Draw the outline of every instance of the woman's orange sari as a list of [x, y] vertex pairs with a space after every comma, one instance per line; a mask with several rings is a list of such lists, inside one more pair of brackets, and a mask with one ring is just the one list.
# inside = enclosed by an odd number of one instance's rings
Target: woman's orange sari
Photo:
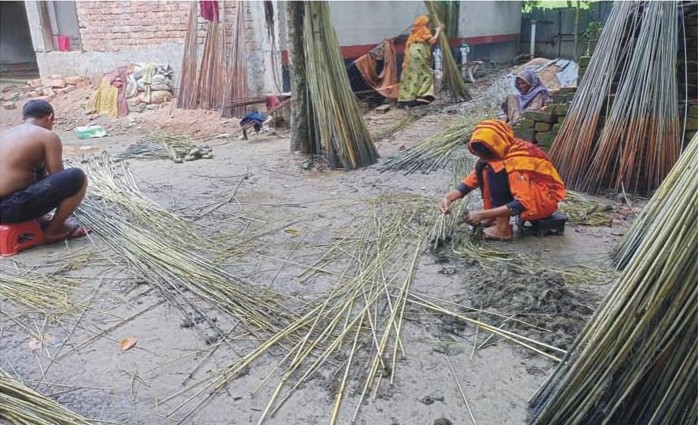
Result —
[[[557, 210], [558, 203], [565, 198], [565, 185], [546, 153], [536, 146], [528, 142], [515, 138], [512, 128], [502, 121], [494, 120], [485, 120], [477, 125], [468, 146], [471, 151], [471, 144], [476, 141], [485, 144], [496, 158], [486, 161], [496, 173], [504, 169], [507, 173], [511, 192], [514, 198], [520, 202], [525, 207], [525, 211], [520, 215], [523, 220], [535, 220], [548, 217]], [[487, 176], [482, 176], [483, 188], [484, 209], [491, 209], [490, 197], [487, 185]], [[478, 188], [478, 177], [474, 171], [462, 181], [470, 189]]]

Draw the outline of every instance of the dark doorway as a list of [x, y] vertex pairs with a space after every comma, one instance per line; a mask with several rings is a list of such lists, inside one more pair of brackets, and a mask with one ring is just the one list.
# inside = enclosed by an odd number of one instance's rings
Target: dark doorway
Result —
[[33, 46], [24, 1], [0, 1], [0, 76], [16, 78], [31, 78], [38, 75], [36, 56]]

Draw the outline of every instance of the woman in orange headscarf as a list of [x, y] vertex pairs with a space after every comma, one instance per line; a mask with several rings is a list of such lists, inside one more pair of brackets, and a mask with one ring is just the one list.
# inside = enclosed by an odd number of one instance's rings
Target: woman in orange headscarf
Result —
[[512, 228], [510, 224], [510, 216], [518, 216], [525, 221], [532, 221], [547, 218], [557, 210], [558, 203], [566, 197], [564, 183], [545, 152], [531, 143], [515, 138], [511, 127], [502, 121], [494, 120], [485, 120], [477, 125], [467, 146], [470, 151], [479, 158], [473, 171], [454, 189], [446, 194], [440, 205], [442, 212], [448, 215], [452, 202], [463, 197], [475, 188], [481, 188], [485, 208], [481, 211], [470, 211], [469, 222], [473, 224], [494, 220], [494, 226], [486, 228], [484, 232], [486, 239], [507, 240], [512, 239]]
[[434, 100], [434, 84], [431, 66], [431, 47], [438, 39], [439, 35], [443, 29], [442, 25], [438, 26], [433, 36], [428, 27], [429, 20], [427, 16], [419, 16], [414, 23], [411, 33], [407, 40], [404, 53], [402, 72], [400, 81], [399, 102], [410, 105], [419, 104], [427, 104]]

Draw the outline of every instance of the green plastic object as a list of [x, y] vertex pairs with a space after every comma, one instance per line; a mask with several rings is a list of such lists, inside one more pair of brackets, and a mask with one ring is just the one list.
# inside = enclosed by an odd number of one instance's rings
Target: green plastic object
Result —
[[104, 137], [108, 135], [106, 131], [102, 127], [98, 125], [92, 126], [85, 126], [77, 127], [73, 130], [79, 139], [84, 139]]

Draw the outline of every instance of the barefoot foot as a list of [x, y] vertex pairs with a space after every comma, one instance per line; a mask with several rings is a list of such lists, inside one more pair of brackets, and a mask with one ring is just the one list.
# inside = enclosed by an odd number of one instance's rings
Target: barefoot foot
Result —
[[507, 231], [503, 232], [501, 231], [495, 226], [483, 229], [484, 238], [487, 240], [504, 241], [511, 241], [513, 237], [511, 226], [508, 233]]

